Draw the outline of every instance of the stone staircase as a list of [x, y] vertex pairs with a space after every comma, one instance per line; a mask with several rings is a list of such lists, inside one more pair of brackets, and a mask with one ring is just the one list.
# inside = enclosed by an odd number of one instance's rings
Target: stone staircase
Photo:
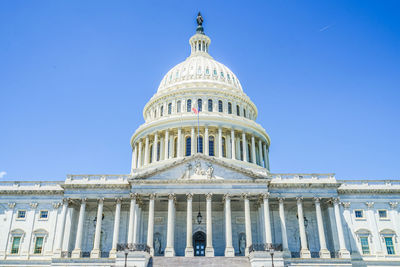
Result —
[[166, 257], [155, 257], [151, 258], [149, 262], [148, 267], [170, 267], [168, 266], [177, 267], [181, 267], [185, 266], [194, 267], [219, 267], [223, 266], [236, 267], [250, 267], [250, 263], [248, 257], [237, 257], [227, 258], [222, 256], [220, 257], [214, 257], [210, 258], [206, 257], [195, 257], [191, 258], [185, 257], [174, 257], [170, 258]]

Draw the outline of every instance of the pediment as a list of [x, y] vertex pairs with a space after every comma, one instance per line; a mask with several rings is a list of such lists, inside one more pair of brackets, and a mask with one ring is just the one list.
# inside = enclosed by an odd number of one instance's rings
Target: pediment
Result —
[[235, 180], [250, 180], [264, 178], [268, 178], [268, 174], [267, 170], [261, 167], [246, 166], [242, 163], [238, 161], [227, 159], [222, 159], [214, 157], [206, 156], [202, 154], [197, 154], [195, 155], [179, 159], [173, 159], [152, 164], [146, 168], [137, 169], [132, 176], [134, 180], [138, 179], [155, 180], [177, 180], [200, 181]]

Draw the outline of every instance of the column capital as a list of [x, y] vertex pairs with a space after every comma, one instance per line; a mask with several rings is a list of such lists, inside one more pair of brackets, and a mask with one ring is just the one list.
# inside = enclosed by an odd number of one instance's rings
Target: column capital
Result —
[[98, 198], [98, 200], [99, 204], [103, 204], [104, 202], [104, 197], [102, 197]]
[[389, 204], [391, 208], [392, 209], [396, 209], [399, 203], [397, 202], [389, 202]]
[[212, 193], [207, 193], [206, 195], [206, 199], [207, 201], [211, 201], [212, 197]]
[[149, 199], [151, 200], [155, 200], [156, 196], [156, 195], [157, 194], [153, 193], [149, 195]]
[[320, 204], [321, 198], [322, 197], [315, 197], [313, 198], [315, 203], [318, 204]]
[[171, 193], [173, 194], [169, 194], [168, 197], [169, 200], [174, 200], [175, 202], [176, 199], [175, 194]]
[[269, 199], [270, 197], [270, 193], [268, 192], [266, 193], [262, 193], [261, 196], [262, 199]]
[[374, 202], [367, 202], [365, 203], [366, 205], [369, 209], [373, 208], [374, 204]]
[[122, 202], [122, 197], [116, 197], [115, 199], [117, 204], [121, 204]]
[[9, 208], [13, 208], [12, 209], [15, 207], [16, 203], [15, 202], [12, 202], [8, 203]]
[[131, 199], [133, 199], [138, 200], [139, 198], [139, 194], [137, 193], [130, 193], [129, 195]]
[[226, 200], [230, 200], [231, 198], [231, 194], [226, 193], [226, 194], [223, 195], [223, 200], [225, 201]]
[[298, 204], [302, 203], [303, 197], [296, 197], [297, 204]]
[[334, 203], [332, 204], [340, 204], [340, 198], [338, 197], [334, 198], [333, 198], [330, 200]]
[[187, 200], [192, 200], [193, 198], [193, 193], [188, 193], [186, 194]]
[[[61, 203], [59, 202], [55, 202], [54, 204], [53, 202], [53, 207], [54, 209], [58, 209], [61, 205]], [[15, 207], [15, 203], [13, 203], [14, 205]], [[10, 207], [10, 202], [9, 205]]]
[[284, 204], [283, 203], [285, 199], [284, 197], [278, 197], [278, 200], [280, 204]]
[[350, 208], [351, 203], [349, 202], [342, 202], [343, 207], [346, 209]]
[[241, 193], [241, 198], [244, 199], [248, 199], [248, 198], [250, 194], [248, 193], [243, 193], [242, 195]]
[[33, 202], [29, 204], [31, 208], [32, 209], [36, 209], [38, 205], [38, 203], [37, 202]]

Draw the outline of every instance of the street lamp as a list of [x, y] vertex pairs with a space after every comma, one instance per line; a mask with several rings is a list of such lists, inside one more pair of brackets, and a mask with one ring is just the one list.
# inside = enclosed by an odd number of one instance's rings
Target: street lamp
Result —
[[127, 246], [126, 245], [124, 249], [125, 257], [125, 267], [127, 267], [127, 258], [129, 251], [129, 247]]
[[197, 217], [197, 220], [198, 224], [201, 224], [202, 220], [202, 216], [200, 210], [200, 194], [199, 196], [199, 209]]

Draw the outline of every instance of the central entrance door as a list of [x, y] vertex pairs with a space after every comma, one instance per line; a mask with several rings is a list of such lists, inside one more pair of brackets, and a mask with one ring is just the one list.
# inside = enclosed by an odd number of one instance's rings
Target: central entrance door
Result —
[[194, 256], [205, 256], [206, 238], [205, 232], [199, 231], [193, 235], [193, 242], [194, 252]]

